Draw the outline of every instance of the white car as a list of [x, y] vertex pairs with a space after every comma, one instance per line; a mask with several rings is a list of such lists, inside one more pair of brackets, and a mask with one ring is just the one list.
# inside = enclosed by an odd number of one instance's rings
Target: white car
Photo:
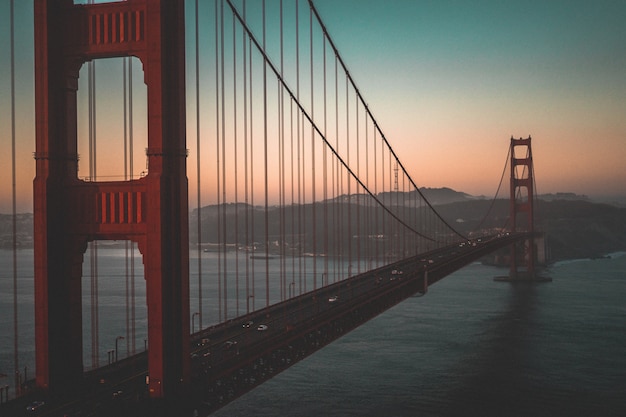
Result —
[[264, 331], [268, 330], [268, 326], [263, 324], [261, 324], [257, 327], [257, 331]]
[[26, 407], [26, 409], [28, 412], [32, 412], [37, 410], [42, 407], [45, 403], [44, 401], [34, 401]]

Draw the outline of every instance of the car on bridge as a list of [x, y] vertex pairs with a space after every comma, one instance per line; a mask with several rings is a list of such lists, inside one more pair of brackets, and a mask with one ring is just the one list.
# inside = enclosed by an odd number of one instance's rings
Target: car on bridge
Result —
[[223, 348], [225, 350], [230, 350], [237, 346], [237, 341], [229, 340], [225, 342], [224, 341]]
[[33, 412], [39, 409], [45, 405], [45, 402], [43, 401], [34, 401], [26, 407], [26, 410], [29, 412]]

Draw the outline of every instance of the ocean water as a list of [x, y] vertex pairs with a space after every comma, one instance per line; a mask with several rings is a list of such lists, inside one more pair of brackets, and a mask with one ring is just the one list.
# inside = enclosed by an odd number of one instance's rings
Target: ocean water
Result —
[[[433, 285], [426, 296], [409, 299], [350, 333], [213, 414], [217, 417], [248, 416], [610, 416], [626, 416], [626, 256], [620, 252], [607, 259], [559, 262], [544, 272], [554, 280], [548, 283], [518, 284], [494, 282], [492, 277], [505, 274], [506, 270], [473, 263]], [[117, 336], [125, 334], [125, 283], [123, 250], [100, 250], [99, 255], [100, 359], [103, 363]], [[18, 251], [18, 311], [20, 323], [19, 352], [20, 369], [32, 377], [34, 362], [33, 334], [32, 251]], [[0, 375], [0, 385], [13, 384], [12, 253], [0, 250]], [[136, 305], [137, 331], [137, 350], [142, 350], [145, 331], [145, 304], [140, 302]], [[92, 361], [90, 336], [86, 330], [84, 362], [87, 368]], [[137, 298], [144, 297], [145, 288], [142, 275], [135, 282]], [[84, 303], [88, 303], [89, 279], [84, 279]], [[125, 340], [120, 342], [120, 357], [129, 349]], [[89, 325], [90, 313], [86, 308], [82, 320]], [[138, 260], [136, 273], [140, 274], [141, 268]]]
[[626, 255], [614, 254], [611, 259], [562, 262], [554, 265], [544, 273], [554, 281], [540, 284], [511, 284], [492, 281], [506, 271], [473, 263], [429, 288], [427, 296], [409, 299], [352, 332], [215, 413], [215, 417], [238, 416], [373, 416], [626, 416]]

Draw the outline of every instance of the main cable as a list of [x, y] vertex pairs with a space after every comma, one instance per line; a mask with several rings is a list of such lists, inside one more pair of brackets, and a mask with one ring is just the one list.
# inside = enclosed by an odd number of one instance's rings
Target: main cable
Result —
[[497, 189], [489, 207], [487, 211], [481, 221], [476, 227], [475, 230], [479, 230], [487, 219], [491, 212], [493, 208], [499, 194], [507, 169], [509, 165], [510, 156], [513, 148], [509, 146], [503, 170], [500, 179]]
[[[394, 158], [407, 176], [412, 186], [416, 189], [417, 193], [421, 196], [440, 221], [451, 231], [458, 236], [466, 240], [467, 238], [450, 225], [435, 209], [433, 205], [427, 200], [417, 185], [408, 173], [396, 154], [393, 150], [370, 110], [349, 72], [346, 65], [340, 55], [339, 52], [331, 38], [318, 12], [313, 3], [313, 0], [308, 0], [309, 4], [317, 19], [320, 26], [343, 68], [347, 78], [355, 91], [356, 94], [364, 106], [367, 113], [374, 125], [381, 135], [381, 138], [386, 144]], [[413, 228], [409, 226], [394, 215], [404, 226], [415, 232]], [[434, 238], [429, 238], [429, 240], [434, 241]], [[427, 238], [425, 235], [421, 237]]]

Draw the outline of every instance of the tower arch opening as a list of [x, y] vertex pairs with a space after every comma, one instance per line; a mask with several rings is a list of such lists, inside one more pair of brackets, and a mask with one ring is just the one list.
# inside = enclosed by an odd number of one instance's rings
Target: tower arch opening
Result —
[[78, 164], [78, 178], [88, 181], [122, 181], [140, 178], [147, 174], [146, 150], [148, 146], [147, 121], [147, 88], [143, 80], [143, 69], [141, 61], [136, 57], [131, 57], [95, 59], [82, 65], [79, 74], [77, 97], [77, 143], [79, 159]]

